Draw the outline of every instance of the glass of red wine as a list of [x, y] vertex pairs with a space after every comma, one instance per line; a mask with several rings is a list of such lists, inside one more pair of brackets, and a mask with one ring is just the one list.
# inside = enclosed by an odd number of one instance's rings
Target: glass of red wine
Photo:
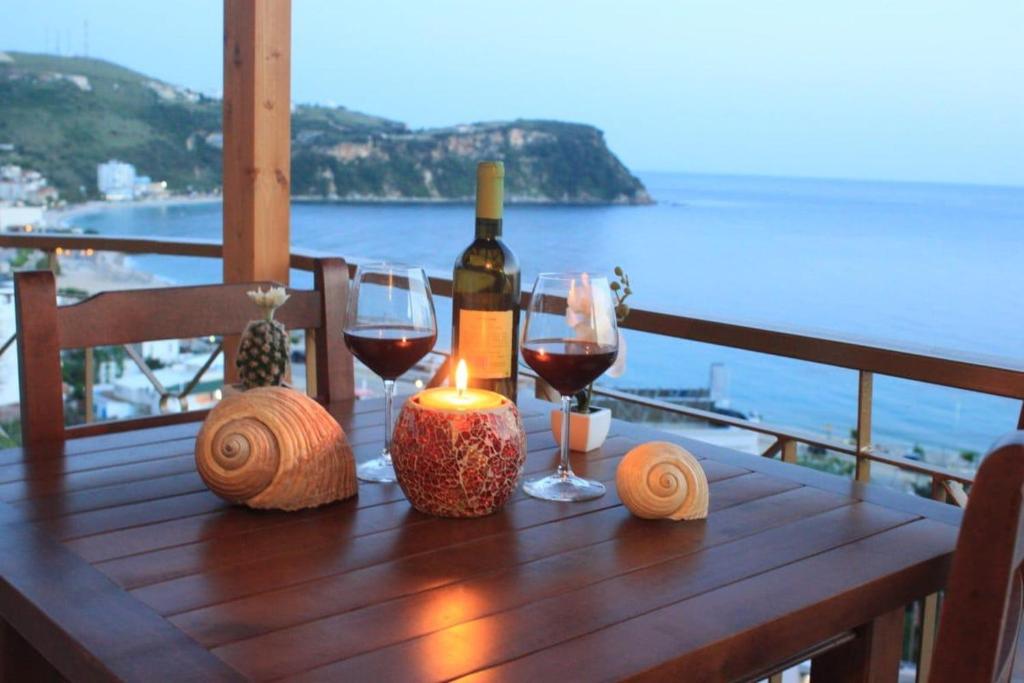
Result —
[[522, 354], [527, 364], [532, 368], [561, 395], [562, 423], [560, 449], [560, 462], [555, 473], [527, 480], [524, 484], [525, 493], [537, 498], [559, 501], [581, 501], [599, 497], [605, 493], [604, 484], [577, 476], [572, 471], [569, 458], [570, 403], [573, 395], [587, 387], [612, 365], [618, 353], [618, 332], [614, 304], [607, 279], [583, 273], [550, 273], [539, 275], [534, 285], [524, 324], [522, 344]]
[[358, 479], [373, 482], [395, 482], [396, 477], [391, 458], [392, 416], [395, 381], [433, 348], [437, 335], [436, 317], [428, 280], [422, 268], [389, 263], [359, 265], [349, 296], [344, 334], [346, 344], [355, 357], [383, 379], [385, 396], [385, 433], [383, 450], [379, 456], [357, 466]]

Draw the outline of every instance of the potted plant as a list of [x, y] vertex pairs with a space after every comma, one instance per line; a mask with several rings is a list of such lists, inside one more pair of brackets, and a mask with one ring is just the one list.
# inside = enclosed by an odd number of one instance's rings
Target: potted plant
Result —
[[[571, 450], [584, 452], [596, 449], [603, 445], [610, 429], [612, 415], [610, 408], [593, 406], [593, 384], [575, 395], [575, 403], [570, 414], [570, 428], [569, 441]], [[617, 279], [608, 284], [616, 301], [615, 311], [618, 324], [621, 325], [629, 315], [630, 309], [626, 301], [632, 294], [629, 276], [618, 266], [613, 270]], [[626, 361], [626, 340], [620, 328], [618, 343], [618, 354], [614, 363], [605, 374], [611, 377], [619, 377], [624, 374]], [[561, 435], [562, 415], [560, 409], [552, 409], [550, 418], [552, 430], [556, 443], [560, 443]]]

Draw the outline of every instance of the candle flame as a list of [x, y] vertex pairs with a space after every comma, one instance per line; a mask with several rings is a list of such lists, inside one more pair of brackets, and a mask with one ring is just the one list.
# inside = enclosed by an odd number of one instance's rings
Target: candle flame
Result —
[[458, 396], [462, 397], [465, 393], [468, 383], [468, 368], [464, 359], [460, 359], [457, 365], [455, 376], [455, 382]]

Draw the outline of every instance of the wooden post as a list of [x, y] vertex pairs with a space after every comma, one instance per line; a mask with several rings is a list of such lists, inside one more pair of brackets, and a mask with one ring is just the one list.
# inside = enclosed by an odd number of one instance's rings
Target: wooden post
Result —
[[782, 461], [789, 463], [797, 463], [797, 442], [792, 440], [786, 440], [783, 442], [782, 453]]
[[[289, 282], [290, 234], [290, 104], [291, 0], [224, 0], [223, 193], [223, 276], [226, 283], [270, 280], [285, 284]], [[234, 353], [236, 344], [225, 340], [225, 370], [227, 383], [235, 380]]]
[[19, 373], [20, 407], [23, 445], [29, 446], [37, 443], [56, 442], [64, 439], [63, 384], [57, 317], [55, 274], [46, 270], [20, 272], [15, 275], [15, 304], [16, 326], [19, 335], [17, 344]]
[[856, 471], [855, 475], [857, 481], [866, 482], [870, 480], [870, 470], [871, 462], [864, 454], [871, 446], [872, 436], [873, 373], [861, 370], [858, 376], [858, 402], [857, 435], [856, 444], [857, 448]]
[[828, 681], [836, 683], [888, 683], [897, 679], [902, 651], [902, 636], [904, 616], [904, 609], [900, 607], [857, 629], [857, 638], [846, 644], [828, 651], [812, 660], [811, 681]]
[[94, 350], [92, 347], [84, 348], [84, 419], [86, 423], [90, 423], [94, 421], [94, 397], [93, 397], [95, 381], [95, 363]]
[[316, 348], [316, 329], [306, 329], [304, 335], [306, 392], [308, 396], [316, 398], [317, 394], [317, 386], [316, 381], [317, 377]]
[[932, 659], [938, 628], [939, 600], [939, 594], [935, 593], [926, 597], [923, 602], [923, 611], [921, 627], [921, 643], [918, 666], [917, 682], [926, 683], [930, 677]]

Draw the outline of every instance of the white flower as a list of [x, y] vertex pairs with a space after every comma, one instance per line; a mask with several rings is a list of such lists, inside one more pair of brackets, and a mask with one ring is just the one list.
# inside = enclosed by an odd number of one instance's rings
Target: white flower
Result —
[[266, 319], [271, 319], [274, 311], [285, 303], [291, 297], [286, 292], [285, 287], [270, 287], [265, 293], [261, 288], [247, 293], [252, 302], [262, 310]]
[[575, 279], [570, 282], [570, 289], [566, 298], [567, 305], [566, 314], [567, 325], [575, 331], [575, 338], [584, 341], [596, 341], [596, 335], [591, 320], [593, 310], [591, 284], [588, 276], [585, 272], [582, 276], [582, 284], [577, 288]]

